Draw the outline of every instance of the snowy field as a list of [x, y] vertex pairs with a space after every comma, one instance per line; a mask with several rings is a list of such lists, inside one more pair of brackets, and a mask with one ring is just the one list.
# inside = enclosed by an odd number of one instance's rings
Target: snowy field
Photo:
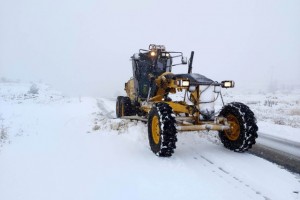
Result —
[[[0, 83], [0, 200], [54, 200], [78, 199], [82, 200], [95, 199], [182, 199], [257, 199], [288, 200], [300, 199], [300, 178], [298, 174], [293, 174], [270, 162], [247, 153], [234, 153], [222, 147], [215, 132], [191, 132], [178, 134], [177, 148], [172, 158], [160, 158], [154, 155], [149, 148], [146, 125], [140, 122], [115, 119], [115, 98], [67, 97], [43, 84], [11, 83]], [[234, 95], [229, 92], [224, 92], [224, 98], [225, 102], [238, 101], [248, 104], [255, 113], [258, 119], [259, 131], [273, 136], [288, 140], [299, 141], [300, 129], [300, 94], [252, 94]]]

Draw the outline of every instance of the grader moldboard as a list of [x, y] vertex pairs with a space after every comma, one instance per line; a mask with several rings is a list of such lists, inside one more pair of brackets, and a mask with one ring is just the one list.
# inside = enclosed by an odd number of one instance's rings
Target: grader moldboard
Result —
[[[142, 49], [131, 57], [133, 70], [133, 76], [125, 85], [126, 97], [122, 96], [117, 96], [116, 109], [116, 115], [118, 118], [144, 121], [148, 123], [148, 131], [149, 143], [152, 151], [158, 156], [169, 157], [173, 154], [176, 147], [177, 135], [177, 131], [192, 131], [211, 130], [218, 131], [220, 139], [225, 147], [236, 152], [243, 152], [251, 148], [257, 137], [257, 132], [258, 128], [254, 114], [244, 103], [234, 102], [224, 105], [221, 88], [230, 88], [234, 87], [234, 81], [227, 81], [217, 82], [197, 73], [192, 73], [192, 67], [194, 52], [192, 51], [189, 61], [184, 57], [182, 52], [167, 51], [165, 46], [150, 44], [148, 50]], [[188, 74], [172, 74], [172, 67], [177, 65], [188, 65]], [[215, 112], [214, 103], [220, 96], [224, 107], [219, 112]], [[168, 94], [174, 94], [178, 92], [184, 94], [181, 101], [173, 101]]]

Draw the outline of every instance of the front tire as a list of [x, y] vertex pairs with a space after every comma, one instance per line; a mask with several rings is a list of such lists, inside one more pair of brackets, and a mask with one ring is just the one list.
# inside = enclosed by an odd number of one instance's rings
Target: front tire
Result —
[[156, 103], [152, 108], [149, 113], [148, 120], [148, 134], [149, 142], [151, 149], [157, 156], [164, 157], [171, 157], [174, 152], [175, 147], [176, 149], [177, 135], [177, 130], [175, 126], [176, 123], [172, 108], [167, 104], [165, 103]]
[[237, 102], [234, 102], [224, 106], [221, 111], [219, 116], [225, 117], [230, 125], [230, 130], [223, 131], [219, 131], [219, 136], [221, 141], [225, 147], [233, 151], [238, 152], [242, 152], [246, 151], [252, 147], [256, 142], [255, 141], [258, 136], [257, 134], [258, 128], [256, 123], [256, 119], [253, 112], [251, 111], [249, 107], [241, 103]]

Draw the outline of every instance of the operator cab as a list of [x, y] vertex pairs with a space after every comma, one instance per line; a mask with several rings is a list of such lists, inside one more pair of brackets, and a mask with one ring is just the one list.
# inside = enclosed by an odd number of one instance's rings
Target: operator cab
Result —
[[[152, 81], [162, 74], [166, 72], [172, 72], [172, 66], [183, 64], [187, 64], [186, 58], [182, 56], [182, 52], [176, 52], [166, 51], [165, 45], [160, 45], [150, 44], [148, 50], [140, 49], [138, 53], [134, 54], [132, 57], [133, 75], [135, 91], [138, 97], [142, 100], [146, 100], [149, 94], [151, 98], [155, 94], [156, 86]], [[173, 64], [173, 58], [181, 58], [181, 62], [178, 64]], [[151, 91], [149, 90], [151, 87]]]
[[[149, 89], [151, 86], [151, 79], [153, 80], [162, 74], [166, 72], [171, 72], [172, 68], [172, 59], [169, 53], [165, 51], [165, 47], [162, 45], [149, 45], [149, 50], [143, 50], [141, 49], [139, 53], [132, 56], [133, 75], [135, 82], [135, 87], [139, 97], [145, 100], [148, 96]], [[154, 91], [150, 92], [153, 93]]]
[[165, 46], [161, 45], [155, 45], [151, 44], [150, 46], [149, 44], [149, 49], [147, 52], [143, 52], [146, 50], [140, 50], [139, 56], [143, 57], [143, 54], [148, 58], [151, 72], [156, 76], [158, 76], [165, 72], [171, 72], [172, 68], [172, 59], [170, 53], [165, 51]]
[[172, 59], [168, 57], [162, 57], [160, 54], [157, 59], [157, 63], [156, 66], [157, 70], [159, 73], [164, 72], [162, 73], [167, 72], [171, 72], [172, 70]]

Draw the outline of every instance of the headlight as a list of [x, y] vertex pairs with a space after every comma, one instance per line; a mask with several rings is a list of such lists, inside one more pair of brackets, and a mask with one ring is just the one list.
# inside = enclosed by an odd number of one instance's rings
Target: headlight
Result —
[[155, 55], [156, 57], [156, 52], [155, 51], [151, 51], [150, 54], [150, 56], [154, 57]]
[[190, 85], [190, 81], [188, 80], [179, 80], [177, 83], [178, 86], [183, 87], [188, 87]]
[[169, 53], [163, 52], [161, 53], [161, 57], [166, 58], [167, 56], [167, 58], [171, 55]]
[[221, 83], [223, 88], [233, 88], [235, 84], [234, 81], [222, 81]]
[[182, 83], [183, 88], [184, 87], [188, 87], [190, 83], [188, 80], [183, 80]]

